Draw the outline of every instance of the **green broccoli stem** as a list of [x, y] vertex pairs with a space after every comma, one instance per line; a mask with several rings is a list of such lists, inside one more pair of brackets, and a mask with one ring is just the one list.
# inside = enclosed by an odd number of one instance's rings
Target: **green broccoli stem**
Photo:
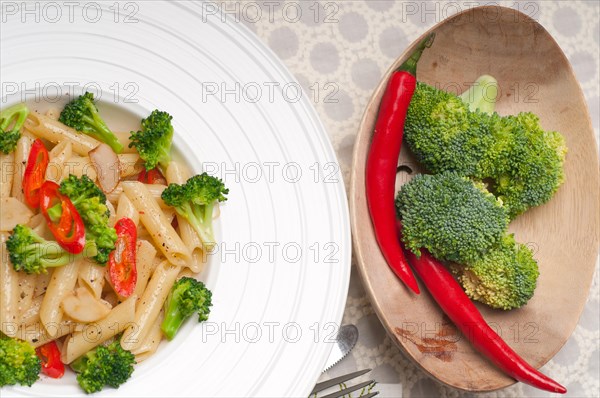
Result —
[[212, 250], [216, 244], [212, 228], [212, 222], [213, 204], [208, 205], [204, 205], [204, 209], [197, 205], [191, 205], [188, 203], [184, 203], [179, 207], [175, 207], [176, 212], [185, 218], [199, 235], [204, 249], [208, 251]]
[[481, 75], [469, 88], [458, 97], [469, 106], [469, 111], [474, 111], [478, 110], [485, 113], [490, 114], [494, 113], [496, 101], [498, 96], [498, 83], [496, 79], [489, 75]]
[[95, 351], [91, 351], [86, 354], [87, 355], [82, 355], [82, 356], [76, 359], [69, 365], [73, 371], [79, 373], [83, 372], [86, 368], [89, 361], [91, 359], [95, 358], [96, 354]]
[[27, 107], [24, 103], [20, 103], [15, 105], [8, 108], [0, 113], [0, 119], [2, 120], [2, 124], [0, 124], [0, 130], [5, 131], [9, 126], [14, 119], [15, 114], [17, 115], [17, 119], [14, 122], [14, 126], [19, 129], [21, 128], [25, 121], [29, 113], [29, 109]]
[[85, 131], [86, 134], [103, 142], [110, 146], [113, 151], [118, 154], [123, 151], [123, 146], [118, 139], [105, 125], [102, 120], [96, 117], [94, 112], [94, 118], [91, 118], [85, 114], [82, 119], [87, 123], [93, 126], [101, 132], [99, 133], [91, 129]]
[[432, 45], [435, 37], [435, 33], [432, 33], [429, 35], [418, 44], [416, 48], [409, 57], [396, 71], [404, 71], [416, 76], [416, 72], [417, 64], [424, 50]]
[[177, 305], [174, 300], [171, 300], [166, 313], [161, 328], [168, 340], [172, 340], [175, 336], [183, 323], [187, 318], [183, 316], [181, 312], [177, 309]]

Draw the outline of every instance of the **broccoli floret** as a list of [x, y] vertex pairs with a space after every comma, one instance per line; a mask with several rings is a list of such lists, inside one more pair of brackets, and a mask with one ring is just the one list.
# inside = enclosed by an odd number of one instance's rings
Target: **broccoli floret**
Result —
[[419, 174], [402, 187], [396, 198], [397, 211], [403, 225], [403, 240], [407, 248], [420, 257], [420, 248], [426, 248], [438, 259], [462, 263], [477, 261], [495, 244], [499, 242], [506, 230], [508, 223], [507, 213], [501, 202], [485, 189], [483, 184], [474, 182], [453, 172], [446, 172], [441, 174], [431, 175]]
[[100, 116], [97, 108], [94, 102], [94, 97], [92, 93], [86, 92], [86, 93], [71, 101], [66, 105], [60, 115], [59, 120], [62, 123], [105, 143], [111, 147], [115, 153], [121, 153], [124, 147], [113, 132], [108, 127], [104, 121]]
[[210, 176], [206, 173], [191, 177], [184, 185], [174, 184], [170, 184], [163, 192], [161, 197], [165, 204], [174, 207], [177, 213], [187, 219], [198, 234], [205, 250], [209, 251], [214, 247], [215, 243], [213, 231], [213, 208], [216, 203], [228, 200], [225, 196], [229, 191], [224, 185], [221, 179]]
[[141, 120], [141, 130], [137, 132], [131, 131], [129, 147], [135, 147], [141, 157], [144, 161], [146, 170], [150, 170], [154, 168], [158, 165], [165, 171], [171, 159], [170, 153], [173, 135], [172, 116], [166, 112], [155, 110], [146, 119]]
[[97, 392], [103, 389], [105, 385], [115, 388], [117, 388], [128, 380], [134, 371], [135, 357], [132, 353], [122, 348], [118, 340], [107, 346], [99, 346], [72, 362], [70, 366], [77, 374], [77, 381], [86, 393], [92, 393]]
[[490, 190], [502, 199], [512, 220], [530, 207], [541, 205], [550, 199], [564, 180], [563, 164], [567, 150], [563, 136], [557, 132], [543, 130], [540, 126], [538, 117], [531, 113], [521, 113], [515, 116], [502, 117], [492, 112], [494, 101], [485, 99], [494, 95], [494, 82], [483, 76], [477, 86], [486, 90], [482, 92], [470, 90], [459, 97], [419, 82], [406, 115], [405, 134], [407, 143], [420, 162], [431, 172], [455, 171], [461, 175], [480, 180], [490, 181]]
[[92, 256], [96, 255], [96, 244], [93, 242], [87, 242], [82, 253], [75, 255], [66, 251], [55, 241], [49, 241], [41, 237], [30, 228], [19, 224], [15, 226], [6, 242], [6, 246], [9, 253], [9, 257], [15, 271], [23, 271], [29, 274], [38, 274], [47, 272], [47, 268], [58, 267], [65, 265], [77, 258], [83, 256]]
[[505, 236], [499, 244], [495, 246], [481, 259], [464, 265], [452, 264], [451, 269], [469, 297], [495, 308], [507, 310], [518, 308], [526, 304], [533, 295], [539, 273], [537, 264], [531, 251], [524, 245], [516, 242], [512, 234]]
[[491, 137], [487, 120], [487, 114], [480, 112], [470, 112], [468, 104], [455, 95], [425, 84], [418, 82], [416, 89], [407, 112], [404, 135], [409, 147], [423, 165], [431, 172], [454, 171], [466, 176], [475, 176], [478, 170], [478, 165], [491, 143]]
[[184, 322], [195, 313], [198, 313], [198, 321], [201, 322], [207, 320], [210, 312], [210, 308], [212, 304], [212, 292], [201, 282], [189, 277], [183, 277], [178, 280], [174, 284], [165, 303], [165, 315], [164, 320], [161, 326], [162, 331], [169, 340], [173, 339], [179, 329]]
[[6, 154], [10, 153], [14, 150], [18, 140], [20, 139], [21, 135], [20, 131], [29, 113], [29, 110], [26, 105], [21, 103], [10, 107], [0, 111], [0, 151]]
[[481, 171], [480, 178], [487, 178], [493, 180], [494, 184], [491, 188], [495, 194], [501, 198], [508, 209], [511, 220], [531, 207], [540, 205], [550, 200], [564, 180], [563, 164], [566, 156], [567, 149], [563, 136], [556, 131], [544, 131], [539, 124], [539, 118], [534, 114], [527, 112], [512, 116], [500, 117], [496, 115], [490, 118], [491, 131], [494, 137], [494, 144], [490, 147], [481, 163]]
[[94, 182], [88, 177], [84, 175], [80, 178], [74, 175], [69, 175], [69, 177], [63, 180], [60, 185], [59, 191], [71, 200], [81, 217], [86, 228], [86, 241], [95, 241], [97, 248], [97, 253], [94, 258], [96, 262], [102, 265], [106, 264], [110, 253], [115, 249], [115, 243], [117, 239], [117, 235], [115, 230], [109, 223], [109, 219], [110, 213], [106, 205], [106, 196]]
[[0, 334], [0, 387], [18, 384], [30, 386], [38, 380], [41, 367], [41, 361], [37, 356], [34, 348], [28, 342], [10, 338]]

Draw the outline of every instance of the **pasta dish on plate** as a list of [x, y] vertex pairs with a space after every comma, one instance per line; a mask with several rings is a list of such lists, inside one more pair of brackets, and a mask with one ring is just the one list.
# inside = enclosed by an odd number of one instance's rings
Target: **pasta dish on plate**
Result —
[[127, 133], [112, 132], [99, 113], [91, 93], [86, 93], [69, 102], [61, 111], [51, 110], [43, 114], [30, 111], [25, 104], [18, 104], [0, 111], [0, 164], [2, 171], [0, 194], [0, 278], [1, 284], [0, 387], [14, 384], [31, 385], [38, 380], [40, 372], [51, 378], [62, 378], [66, 365], [77, 374], [77, 381], [86, 393], [93, 393], [108, 387], [116, 388], [129, 379], [137, 364], [153, 354], [162, 340], [172, 340], [184, 322], [197, 316], [198, 322], [208, 319], [213, 293], [197, 278], [215, 244], [213, 221], [219, 214], [219, 203], [225, 201], [228, 191], [221, 180], [206, 173], [191, 175], [184, 163], [171, 159], [172, 118], [167, 112], [156, 110], [142, 120], [138, 131]]

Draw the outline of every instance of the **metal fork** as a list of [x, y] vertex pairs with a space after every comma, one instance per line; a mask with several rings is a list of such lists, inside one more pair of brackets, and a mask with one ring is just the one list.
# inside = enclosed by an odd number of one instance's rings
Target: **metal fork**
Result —
[[[345, 375], [344, 375], [316, 384], [310, 395], [311, 396], [319, 392], [334, 386], [339, 385], [347, 381], [358, 377], [371, 371], [371, 369], [366, 369]], [[365, 382], [360, 383], [353, 386], [347, 387], [343, 384], [343, 389], [319, 398], [337, 398], [342, 397], [350, 393], [376, 384], [374, 380], [370, 380]], [[371, 398], [379, 394], [379, 392], [369, 392], [368, 394], [360, 397], [361, 398]]]

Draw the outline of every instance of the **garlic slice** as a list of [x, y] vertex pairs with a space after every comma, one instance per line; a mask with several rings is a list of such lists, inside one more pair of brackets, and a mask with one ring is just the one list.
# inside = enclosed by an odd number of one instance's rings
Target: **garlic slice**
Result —
[[111, 309], [110, 304], [101, 299], [97, 299], [86, 287], [80, 287], [65, 297], [62, 302], [62, 307], [65, 315], [78, 322], [93, 322], [101, 319], [107, 316]]

